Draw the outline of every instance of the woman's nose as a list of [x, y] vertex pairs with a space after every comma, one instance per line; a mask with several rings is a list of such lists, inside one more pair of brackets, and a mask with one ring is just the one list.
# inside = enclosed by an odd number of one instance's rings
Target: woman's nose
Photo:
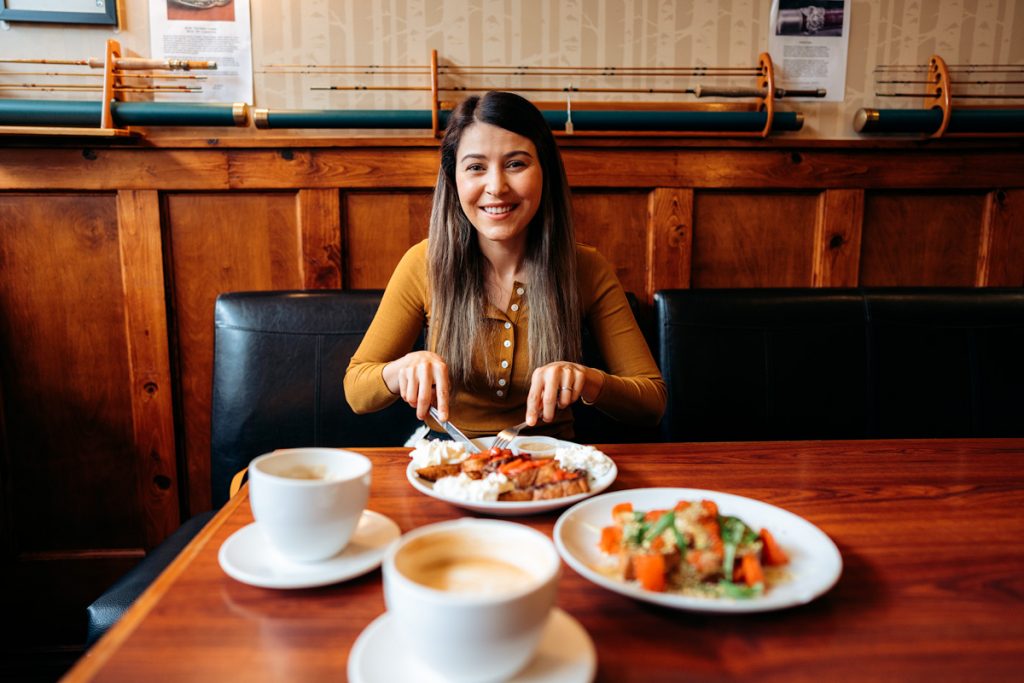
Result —
[[499, 168], [491, 171], [488, 175], [485, 189], [488, 194], [492, 196], [499, 196], [503, 194], [507, 188], [507, 183], [504, 173]]

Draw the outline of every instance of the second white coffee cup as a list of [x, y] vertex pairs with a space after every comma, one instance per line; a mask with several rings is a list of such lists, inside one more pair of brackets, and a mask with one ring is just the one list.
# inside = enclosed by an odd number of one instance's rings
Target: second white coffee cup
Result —
[[297, 448], [278, 450], [258, 457], [251, 462], [249, 468], [250, 505], [259, 528], [273, 549], [287, 559], [299, 562], [314, 562], [327, 559], [337, 554], [347, 545], [359, 522], [368, 500], [371, 477], [371, 462], [363, 455], [346, 450], [329, 448]]
[[449, 682], [507, 680], [529, 663], [536, 651], [555, 599], [560, 560], [552, 541], [542, 533], [524, 525], [496, 520], [462, 519], [424, 526], [405, 535], [389, 552], [382, 563], [386, 608], [405, 649]]

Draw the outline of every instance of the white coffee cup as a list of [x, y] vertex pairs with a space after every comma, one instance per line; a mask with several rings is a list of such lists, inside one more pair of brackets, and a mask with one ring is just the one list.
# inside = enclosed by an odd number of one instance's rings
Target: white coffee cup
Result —
[[296, 562], [314, 562], [327, 559], [337, 554], [347, 545], [358, 524], [368, 499], [372, 467], [369, 459], [355, 452], [330, 448], [295, 448], [278, 450], [255, 458], [249, 465], [249, 487], [250, 505], [258, 526], [272, 548], [285, 558]]
[[555, 599], [561, 561], [551, 540], [544, 534], [524, 525], [496, 520], [460, 519], [424, 526], [405, 535], [390, 549], [383, 562], [385, 602], [403, 648], [445, 679], [453, 682], [506, 680], [526, 666], [535, 653]]

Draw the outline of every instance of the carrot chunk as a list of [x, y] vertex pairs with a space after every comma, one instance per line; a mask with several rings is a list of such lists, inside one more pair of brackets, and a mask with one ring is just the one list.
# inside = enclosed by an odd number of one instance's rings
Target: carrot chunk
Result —
[[638, 555], [633, 557], [633, 564], [636, 576], [642, 587], [647, 590], [658, 592], [664, 591], [666, 584], [666, 566], [664, 556], [658, 553]]
[[612, 509], [612, 516], [615, 520], [620, 513], [630, 513], [633, 511], [633, 507], [632, 503], [628, 502], [624, 502], [615, 505]]
[[756, 554], [750, 553], [742, 557], [740, 569], [742, 575], [742, 579], [749, 587], [764, 582], [764, 573], [760, 562]]
[[762, 549], [761, 558], [765, 566], [781, 566], [788, 563], [788, 556], [767, 529], [762, 528], [759, 535], [762, 545]]
[[610, 526], [602, 528], [599, 547], [601, 551], [607, 554], [614, 554], [618, 553], [621, 547], [622, 537], [622, 528], [618, 526]]

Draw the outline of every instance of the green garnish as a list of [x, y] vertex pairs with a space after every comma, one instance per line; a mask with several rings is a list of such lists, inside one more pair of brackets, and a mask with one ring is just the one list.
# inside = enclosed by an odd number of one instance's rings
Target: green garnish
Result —
[[648, 531], [644, 538], [645, 541], [650, 541], [662, 534], [670, 525], [674, 527], [675, 516], [674, 511], [668, 511], [660, 517], [656, 523]]

